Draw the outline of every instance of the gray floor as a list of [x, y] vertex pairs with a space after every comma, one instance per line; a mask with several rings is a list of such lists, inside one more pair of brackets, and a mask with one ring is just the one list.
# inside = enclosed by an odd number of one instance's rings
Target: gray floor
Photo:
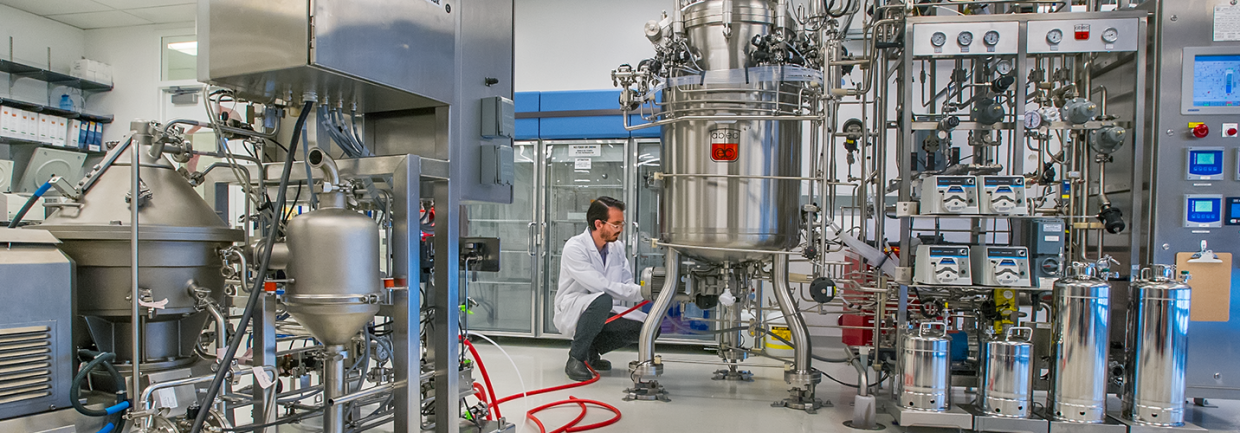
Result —
[[[842, 422], [851, 418], [854, 391], [824, 379], [817, 395], [835, 405], [814, 415], [782, 408], [772, 408], [769, 403], [786, 397], [787, 386], [782, 379], [782, 365], [768, 359], [750, 359], [746, 363], [754, 374], [754, 382], [711, 381], [711, 374], [718, 366], [668, 361], [714, 362], [718, 359], [711, 352], [682, 348], [659, 348], [666, 364], [664, 375], [661, 379], [671, 394], [671, 402], [623, 402], [623, 390], [631, 383], [624, 365], [636, 357], [633, 351], [621, 351], [605, 355], [617, 368], [604, 374], [599, 382], [582, 388], [529, 398], [505, 404], [501, 407], [508, 419], [521, 425], [519, 417], [527, 408], [573, 396], [599, 400], [616, 406], [624, 413], [621, 422], [597, 431], [604, 432], [652, 431], [687, 432], [831, 432], [854, 431], [843, 426]], [[500, 341], [519, 368], [526, 387], [533, 389], [562, 384], [568, 381], [562, 370], [568, 353], [565, 343], [505, 339]], [[1210, 408], [1189, 407], [1188, 420], [1217, 432], [1240, 431], [1240, 401], [1210, 400]], [[510, 363], [499, 351], [480, 340], [477, 346], [489, 369], [498, 394], [506, 395], [519, 392], [521, 387]], [[549, 430], [568, 422], [579, 413], [579, 409], [573, 407], [542, 412], [540, 417]], [[830, 366], [825, 368], [827, 373], [849, 383], [856, 382], [845, 367]], [[591, 411], [583, 423], [605, 420], [608, 412], [600, 409]], [[887, 427], [884, 431], [902, 431], [906, 430], [892, 424], [890, 416], [880, 413], [879, 422]], [[531, 423], [523, 425], [519, 431], [536, 432], [537, 428]]]

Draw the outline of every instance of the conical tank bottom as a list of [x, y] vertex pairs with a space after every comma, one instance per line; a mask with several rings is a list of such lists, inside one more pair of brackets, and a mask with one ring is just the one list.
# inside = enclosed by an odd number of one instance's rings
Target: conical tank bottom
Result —
[[287, 303], [290, 314], [318, 340], [325, 345], [342, 345], [347, 344], [372, 320], [379, 310], [379, 305], [358, 303], [348, 304], [322, 305], [309, 305], [297, 304], [295, 300], [290, 299]]

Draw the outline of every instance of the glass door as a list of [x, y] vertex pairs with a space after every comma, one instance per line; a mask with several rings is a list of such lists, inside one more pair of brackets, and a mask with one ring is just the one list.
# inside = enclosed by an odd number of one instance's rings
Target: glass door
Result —
[[545, 141], [545, 206], [546, 236], [545, 251], [547, 255], [544, 272], [543, 323], [543, 331], [551, 337], [559, 334], [553, 323], [554, 301], [558, 286], [561, 253], [565, 242], [570, 238], [587, 230], [586, 213], [592, 200], [600, 196], [608, 196], [623, 200], [630, 183], [628, 178], [627, 140], [575, 140], [571, 141]]
[[514, 142], [514, 191], [512, 204], [473, 204], [468, 206], [469, 236], [482, 237], [497, 237], [501, 239], [501, 272], [478, 272], [474, 281], [472, 275], [468, 275], [468, 296], [476, 303], [469, 310], [465, 320], [470, 329], [503, 335], [524, 336], [535, 336], [536, 322], [537, 291], [540, 267], [537, 216], [539, 196], [539, 146], [537, 141]]
[[[663, 249], [651, 248], [651, 240], [660, 237], [660, 203], [663, 185], [661, 180], [655, 180], [654, 174], [663, 171], [661, 157], [661, 142], [657, 140], [636, 140], [633, 147], [634, 175], [629, 220], [634, 221], [627, 241], [630, 245], [635, 274], [640, 275], [641, 269], [665, 266]], [[703, 333], [711, 328], [711, 322], [700, 319], [711, 319], [713, 311], [703, 311], [692, 303], [674, 303], [668, 310], [667, 317], [662, 323], [660, 342], [688, 342], [699, 343], [713, 341], [713, 335]]]

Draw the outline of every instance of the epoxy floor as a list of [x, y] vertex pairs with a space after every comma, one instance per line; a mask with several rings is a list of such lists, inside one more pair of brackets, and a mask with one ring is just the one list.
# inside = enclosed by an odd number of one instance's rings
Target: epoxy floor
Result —
[[[517, 424], [517, 432], [539, 432], [535, 424], [524, 421], [523, 414], [528, 409], [572, 396], [602, 401], [616, 406], [623, 414], [618, 423], [594, 431], [603, 432], [858, 432], [843, 425], [852, 415], [855, 390], [824, 379], [817, 392], [819, 398], [830, 401], [834, 406], [820, 409], [816, 415], [784, 408], [771, 407], [771, 403], [786, 397], [788, 388], [782, 378], [782, 366], [779, 362], [763, 358], [751, 358], [744, 363], [753, 374], [753, 382], [714, 381], [711, 374], [720, 366], [704, 364], [719, 361], [713, 352], [697, 347], [662, 345], [656, 351], [664, 358], [665, 370], [660, 380], [670, 393], [671, 402], [625, 402], [623, 390], [631, 384], [626, 365], [637, 356], [633, 350], [623, 350], [604, 355], [616, 368], [603, 374], [599, 382], [584, 387], [530, 397], [503, 404], [501, 410], [509, 421]], [[512, 358], [512, 363], [498, 350], [481, 339], [475, 343], [491, 375], [498, 396], [520, 393], [523, 385], [530, 390], [569, 383], [563, 371], [568, 349], [565, 340], [497, 339]], [[1210, 407], [1187, 406], [1187, 420], [1215, 432], [1240, 432], [1240, 401], [1209, 400]], [[541, 412], [539, 416], [549, 431], [567, 423], [581, 411], [575, 405]], [[815, 366], [844, 382], [856, 383], [855, 371], [845, 365]], [[885, 427], [881, 432], [901, 432], [913, 430], [893, 425], [893, 418], [880, 407], [877, 420]], [[581, 425], [608, 419], [612, 415], [604, 409], [591, 409]], [[299, 425], [282, 427], [279, 431], [318, 431], [316, 419]], [[954, 401], [972, 400], [972, 395], [957, 395]], [[1109, 408], [1118, 409], [1120, 402], [1112, 396]], [[390, 424], [371, 431], [391, 432]], [[918, 431], [946, 431], [941, 429], [914, 429]], [[519, 379], [512, 364], [521, 372]]]

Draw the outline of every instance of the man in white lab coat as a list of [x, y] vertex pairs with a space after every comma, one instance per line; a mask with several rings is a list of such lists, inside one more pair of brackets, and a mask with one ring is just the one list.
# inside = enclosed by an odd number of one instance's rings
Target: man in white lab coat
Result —
[[572, 380], [585, 381], [594, 377], [585, 364], [599, 371], [611, 370], [610, 362], [601, 359], [600, 355], [637, 342], [646, 315], [637, 310], [606, 324], [608, 318], [629, 308], [621, 302], [641, 301], [641, 287], [636, 284], [625, 254], [624, 243], [618, 240], [625, 223], [623, 202], [604, 196], [592, 201], [586, 215], [588, 230], [569, 239], [563, 248], [553, 322], [562, 334], [573, 339], [565, 372]]

